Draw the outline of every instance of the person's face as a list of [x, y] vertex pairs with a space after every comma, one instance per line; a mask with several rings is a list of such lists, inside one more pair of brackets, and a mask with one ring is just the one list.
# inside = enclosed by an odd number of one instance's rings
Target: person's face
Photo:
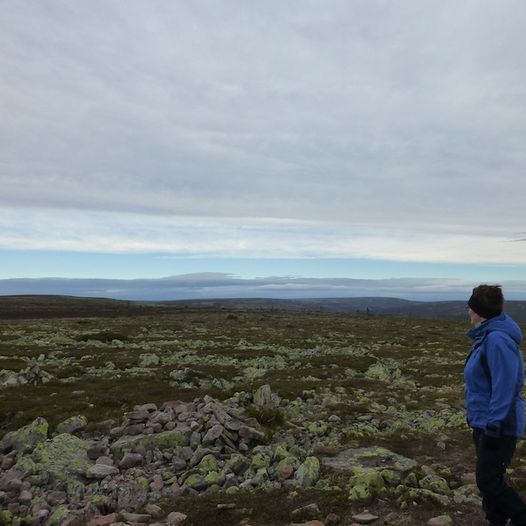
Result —
[[480, 316], [474, 311], [469, 307], [468, 308], [468, 314], [470, 321], [471, 324], [474, 325], [481, 323], [486, 320]]

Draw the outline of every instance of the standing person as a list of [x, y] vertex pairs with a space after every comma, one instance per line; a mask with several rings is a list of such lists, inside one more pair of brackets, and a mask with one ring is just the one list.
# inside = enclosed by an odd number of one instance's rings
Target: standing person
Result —
[[468, 314], [473, 327], [468, 334], [474, 341], [464, 369], [465, 389], [465, 399], [468, 423], [473, 430], [477, 459], [476, 466], [476, 481], [483, 500], [483, 506], [489, 526], [504, 526], [509, 518], [515, 526], [526, 526], [526, 504], [505, 479], [505, 473], [514, 455], [517, 439], [524, 434], [524, 403], [521, 397], [521, 392], [524, 382], [523, 358], [519, 347], [522, 337], [520, 328], [503, 310], [504, 299], [500, 286], [481, 285], [473, 289], [473, 293], [468, 302]]

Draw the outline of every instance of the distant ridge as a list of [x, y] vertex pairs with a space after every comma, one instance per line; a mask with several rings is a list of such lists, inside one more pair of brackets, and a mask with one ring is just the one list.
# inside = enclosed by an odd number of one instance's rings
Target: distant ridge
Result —
[[[101, 298], [80, 297], [56, 295], [17, 295], [15, 296], [0, 296], [0, 319], [54, 318], [67, 317], [109, 317], [143, 315], [152, 315], [163, 313], [175, 312], [180, 309], [216, 309], [243, 310], [247, 309], [307, 311], [330, 313], [345, 313], [367, 315], [391, 315], [398, 316], [466, 320], [466, 301], [414, 301], [397, 298], [381, 297], [281, 299], [246, 298], [234, 299], [207, 299], [162, 301], [158, 302], [130, 301]], [[526, 322], [526, 301], [506, 301], [506, 310], [517, 322]]]

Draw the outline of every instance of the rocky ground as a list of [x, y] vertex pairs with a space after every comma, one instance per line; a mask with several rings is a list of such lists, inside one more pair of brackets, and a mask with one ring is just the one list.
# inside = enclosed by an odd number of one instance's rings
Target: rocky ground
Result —
[[[0, 524], [89, 525], [123, 524], [312, 525], [393, 524], [482, 525], [478, 493], [473, 483], [473, 454], [462, 405], [462, 367], [469, 344], [464, 323], [315, 313], [203, 310], [173, 314], [105, 319], [94, 318], [0, 321], [0, 410], [2, 415], [0, 449]], [[523, 490], [526, 464], [522, 442], [509, 475], [517, 487]]]

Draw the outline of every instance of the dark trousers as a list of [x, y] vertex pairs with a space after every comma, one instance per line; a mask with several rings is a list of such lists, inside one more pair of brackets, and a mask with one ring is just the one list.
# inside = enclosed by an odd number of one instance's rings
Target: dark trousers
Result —
[[526, 526], [526, 504], [516, 492], [506, 483], [505, 476], [506, 470], [512, 459], [516, 446], [516, 437], [505, 436], [497, 438], [487, 438], [482, 429], [473, 429], [473, 437], [477, 454], [476, 475], [476, 482], [482, 496], [484, 509], [487, 520], [496, 525], [505, 525], [509, 518], [514, 525]]

